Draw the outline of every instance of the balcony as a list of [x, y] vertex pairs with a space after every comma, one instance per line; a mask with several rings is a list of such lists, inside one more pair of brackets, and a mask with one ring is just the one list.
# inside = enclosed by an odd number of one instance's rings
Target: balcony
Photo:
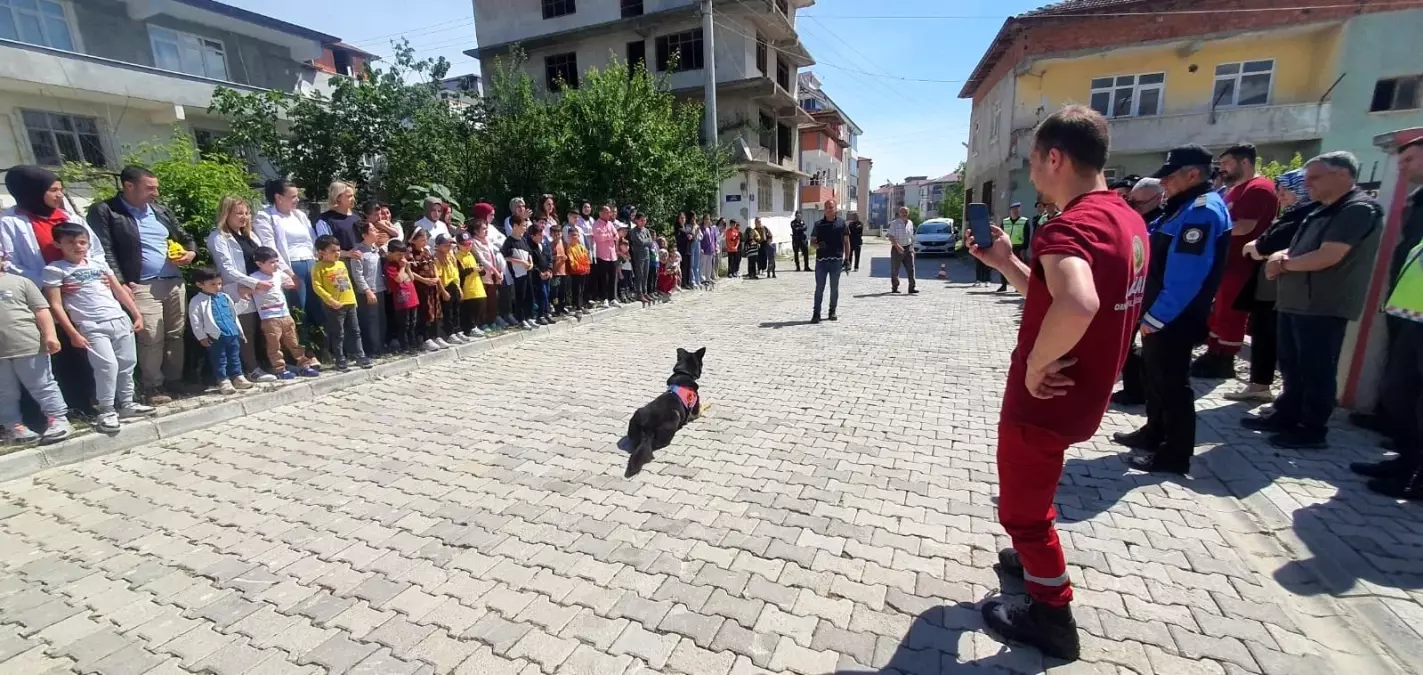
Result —
[[835, 192], [831, 187], [821, 185], [802, 185], [800, 188], [800, 204], [812, 204], [818, 205], [829, 199], [837, 198]]
[[112, 104], [147, 111], [155, 122], [165, 123], [184, 118], [180, 108], [192, 108], [198, 111], [208, 110], [215, 86], [222, 86], [243, 91], [262, 91], [248, 86], [30, 44], [0, 39], [0, 90], [11, 92]]
[[[1211, 149], [1246, 141], [1256, 144], [1301, 141], [1319, 139], [1329, 131], [1331, 103], [1324, 102], [1217, 109], [1213, 112], [1208, 111], [1145, 117], [1119, 118], [1110, 120], [1111, 148], [1112, 153], [1137, 153], [1164, 152], [1181, 145], [1195, 143]], [[1030, 135], [1022, 140], [1032, 143]], [[1020, 156], [1028, 156], [1020, 147]]]

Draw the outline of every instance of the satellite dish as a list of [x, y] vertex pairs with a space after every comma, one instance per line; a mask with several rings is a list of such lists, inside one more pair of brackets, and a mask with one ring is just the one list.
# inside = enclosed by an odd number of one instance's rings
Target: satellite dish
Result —
[[737, 136], [737, 144], [740, 151], [741, 161], [747, 162], [752, 161], [753, 158], [751, 149], [743, 137]]

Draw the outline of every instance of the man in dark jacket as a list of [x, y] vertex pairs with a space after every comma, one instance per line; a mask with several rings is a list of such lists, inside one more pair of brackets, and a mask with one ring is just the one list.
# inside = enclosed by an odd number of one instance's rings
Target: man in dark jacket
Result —
[[848, 214], [848, 220], [847, 225], [851, 249], [847, 254], [846, 262], [851, 263], [853, 270], [857, 271], [859, 267], [864, 235], [864, 224], [860, 221], [858, 211], [851, 210]]
[[[184, 333], [186, 329], [186, 303], [184, 283], [179, 266], [191, 263], [195, 256], [195, 242], [168, 210], [156, 203], [159, 193], [159, 182], [155, 174], [145, 168], [131, 165], [123, 169], [120, 175], [122, 193], [106, 201], [93, 204], [87, 214], [87, 223], [101, 242], [108, 264], [120, 282], [128, 286], [143, 317], [144, 329], [137, 334], [139, 381], [148, 402], [158, 404], [171, 402], [171, 395], [163, 389], [176, 385], [181, 380], [184, 362]], [[169, 251], [170, 241], [183, 248], [182, 254]]]
[[[797, 214], [791, 222], [791, 234], [793, 249], [793, 258], [797, 271], [811, 271], [807, 231], [807, 226], [801, 217]], [[801, 266], [804, 259], [804, 267]]]

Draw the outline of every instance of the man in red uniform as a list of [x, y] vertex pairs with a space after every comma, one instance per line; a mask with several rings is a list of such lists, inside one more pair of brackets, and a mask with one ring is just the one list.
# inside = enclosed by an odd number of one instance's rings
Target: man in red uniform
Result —
[[1218, 157], [1220, 173], [1230, 188], [1224, 196], [1232, 221], [1231, 239], [1227, 249], [1224, 271], [1209, 320], [1208, 350], [1191, 365], [1191, 376], [1209, 379], [1229, 379], [1235, 376], [1234, 360], [1243, 345], [1250, 313], [1236, 309], [1236, 299], [1249, 280], [1256, 274], [1257, 264], [1244, 253], [1244, 246], [1268, 228], [1278, 213], [1279, 206], [1274, 183], [1270, 178], [1256, 174], [1257, 150], [1249, 143], [1232, 146]]
[[1039, 124], [1030, 158], [1030, 179], [1046, 200], [1063, 206], [1063, 211], [1040, 228], [1032, 243], [1031, 269], [1012, 255], [1009, 239], [996, 227], [993, 242], [968, 242], [973, 256], [1001, 272], [1027, 300], [1011, 363], [998, 430], [999, 518], [1014, 546], [999, 553], [999, 571], [1023, 578], [1032, 599], [1026, 605], [1010, 607], [1002, 601], [990, 601], [981, 609], [988, 627], [1007, 638], [1033, 645], [1050, 656], [1071, 660], [1079, 655], [1079, 639], [1070, 607], [1072, 596], [1063, 551], [1054, 527], [1054, 499], [1068, 445], [1089, 439], [1097, 431], [1139, 318], [1148, 265], [1148, 237], [1142, 217], [1107, 187], [1102, 171], [1107, 158], [1109, 137], [1106, 119], [1086, 106], [1070, 105]]

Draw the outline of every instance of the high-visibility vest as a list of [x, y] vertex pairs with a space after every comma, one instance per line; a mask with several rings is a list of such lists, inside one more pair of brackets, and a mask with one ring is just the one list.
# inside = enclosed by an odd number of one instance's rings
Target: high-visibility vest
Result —
[[1003, 219], [1002, 223], [1002, 227], [1008, 235], [1013, 246], [1022, 246], [1025, 242], [1026, 231], [1029, 219], [1021, 216], [1015, 220], [1008, 218]]
[[1390, 315], [1413, 321], [1423, 322], [1423, 244], [1420, 244], [1410, 251], [1397, 280], [1396, 284], [1385, 305], [1384, 311]]

